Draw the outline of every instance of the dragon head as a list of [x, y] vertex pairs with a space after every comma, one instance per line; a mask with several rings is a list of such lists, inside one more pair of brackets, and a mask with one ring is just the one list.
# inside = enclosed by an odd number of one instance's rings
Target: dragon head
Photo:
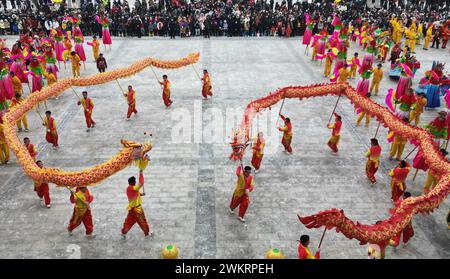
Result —
[[134, 150], [133, 151], [132, 155], [134, 160], [142, 158], [152, 149], [152, 144], [148, 142], [142, 144], [137, 142], [125, 140], [121, 140], [121, 144], [126, 148], [130, 148]]

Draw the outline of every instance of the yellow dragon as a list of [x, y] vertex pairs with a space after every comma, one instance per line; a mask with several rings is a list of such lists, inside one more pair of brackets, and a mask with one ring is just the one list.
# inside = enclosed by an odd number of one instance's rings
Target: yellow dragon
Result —
[[3, 127], [4, 135], [9, 148], [14, 152], [25, 173], [36, 181], [53, 183], [59, 186], [77, 187], [78, 186], [87, 186], [96, 184], [131, 164], [134, 160], [144, 159], [153, 146], [149, 143], [142, 144], [121, 139], [121, 143], [124, 147], [121, 151], [108, 161], [96, 166], [75, 172], [69, 172], [53, 168], [42, 169], [37, 166], [26, 149], [21, 143], [17, 136], [15, 126], [17, 121], [26, 113], [31, 110], [39, 103], [59, 94], [73, 86], [91, 86], [105, 83], [136, 74], [148, 67], [155, 67], [165, 69], [174, 69], [194, 64], [199, 61], [200, 53], [193, 53], [181, 59], [172, 61], [165, 61], [152, 58], [145, 58], [126, 67], [85, 77], [62, 79], [50, 86], [43, 88], [40, 92], [36, 92], [28, 97], [20, 104], [12, 108], [2, 116], [0, 114], [0, 122]]

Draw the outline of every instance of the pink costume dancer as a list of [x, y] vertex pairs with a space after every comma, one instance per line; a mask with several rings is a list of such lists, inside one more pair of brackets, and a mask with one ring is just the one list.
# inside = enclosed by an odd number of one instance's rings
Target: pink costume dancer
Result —
[[6, 57], [2, 57], [0, 63], [0, 96], [2, 96], [7, 99], [11, 101], [14, 96], [14, 94], [10, 78], [9, 77], [9, 68], [6, 62]]
[[60, 28], [56, 29], [58, 30], [53, 29], [51, 33], [55, 41], [54, 48], [56, 56], [56, 60], [59, 62], [61, 62], [61, 61], [65, 63], [65, 61], [63, 57], [63, 53], [65, 49], [64, 45], [63, 44], [64, 36]]
[[401, 76], [398, 82], [396, 90], [396, 98], [399, 99], [405, 94], [407, 89], [412, 85], [411, 76], [412, 72], [411, 71], [407, 65], [403, 63], [399, 63], [398, 67], [400, 67], [401, 71]]
[[313, 24], [313, 19], [310, 19], [308, 13], [305, 13], [305, 19], [307, 27], [306, 28], [303, 37], [302, 44], [307, 46], [305, 47], [308, 48], [310, 43], [311, 43], [312, 34]]
[[333, 18], [332, 25], [334, 28], [334, 30], [332, 36], [338, 38], [343, 25], [341, 19], [335, 14], [333, 14]]
[[[318, 42], [317, 52], [316, 55], [319, 55], [323, 57], [325, 56], [326, 44], [326, 36], [324, 36], [320, 38]], [[316, 58], [317, 60], [317, 57]]]
[[316, 57], [312, 57], [313, 60], [317, 59], [318, 60], [322, 60], [325, 56], [325, 50], [326, 38], [324, 35], [320, 34], [315, 34], [312, 38], [311, 48], [316, 49], [315, 56]]
[[[360, 69], [359, 74], [360, 72], [361, 77], [357, 85], [356, 91], [361, 95], [364, 96], [368, 93], [369, 89], [370, 80], [370, 76], [372, 72], [372, 67], [368, 64], [363, 64], [363, 65]], [[368, 63], [368, 61], [365, 62]]]
[[47, 72], [51, 71], [55, 76], [56, 79], [57, 77], [58, 68], [56, 65], [56, 59], [52, 49], [51, 45], [49, 41], [46, 40], [42, 42], [41, 46], [44, 52], [44, 54], [46, 69]]
[[43, 79], [42, 76], [44, 72], [43, 66], [42, 66], [41, 62], [38, 57], [32, 57], [29, 66], [30, 69], [32, 74], [32, 93], [37, 92], [35, 91], [40, 91], [42, 88]]
[[97, 15], [97, 19], [98, 23], [102, 25], [102, 41], [104, 45], [111, 45], [112, 43], [112, 42], [109, 29], [110, 22], [109, 21], [104, 15], [100, 20], [98, 16]]
[[347, 41], [343, 41], [341, 46], [341, 50], [339, 51], [337, 59], [335, 65], [335, 69], [334, 67], [333, 74], [334, 72], [337, 79], [337, 74], [340, 69], [347, 63], [346, 58], [347, 60]]
[[363, 62], [362, 60], [363, 65], [369, 64], [371, 68], [373, 66], [374, 58], [375, 58], [374, 54], [376, 43], [376, 42], [373, 38], [369, 37], [368, 36], [367, 40], [370, 40], [366, 49], [366, 52], [363, 58]]
[[84, 64], [86, 60], [86, 57], [83, 45], [84, 41], [84, 37], [80, 28], [79, 27], [80, 21], [77, 19], [72, 18], [72, 22], [74, 23], [73, 33], [75, 44], [75, 51], [83, 62]]
[[28, 78], [29, 77], [25, 74], [26, 68], [26, 66], [23, 60], [24, 56], [20, 54], [10, 57], [15, 61], [11, 64], [10, 71], [14, 72], [15, 76], [16, 76], [20, 79], [21, 83], [29, 83]]

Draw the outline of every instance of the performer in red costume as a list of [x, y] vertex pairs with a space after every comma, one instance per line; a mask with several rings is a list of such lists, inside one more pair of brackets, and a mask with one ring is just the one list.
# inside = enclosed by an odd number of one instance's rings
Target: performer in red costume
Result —
[[331, 137], [328, 142], [328, 146], [330, 147], [332, 151], [336, 153], [338, 152], [338, 148], [337, 146], [339, 142], [340, 138], [340, 132], [342, 124], [341, 116], [336, 113], [334, 113], [335, 117], [335, 123], [333, 124], [328, 123], [327, 126], [330, 129], [332, 129], [332, 133]]
[[130, 118], [132, 114], [133, 113], [137, 114], [138, 112], [136, 109], [136, 94], [131, 85], [129, 85], [128, 88], [128, 92], [124, 93], [124, 95], [127, 99], [128, 105], [127, 120], [130, 120]]
[[126, 190], [127, 197], [129, 202], [128, 209], [128, 214], [123, 225], [121, 232], [124, 239], [128, 231], [133, 227], [136, 222], [144, 232], [145, 237], [151, 236], [154, 233], [150, 231], [150, 228], [142, 208], [141, 197], [140, 189], [142, 188], [143, 184], [136, 185], [136, 178], [133, 176], [128, 179], [129, 185]]
[[46, 111], [46, 117], [44, 120], [43, 126], [47, 127], [46, 128], [46, 138], [47, 142], [52, 144], [54, 149], [58, 148], [58, 134], [56, 128], [56, 122], [54, 118], [52, 116], [50, 111]]
[[83, 106], [84, 112], [85, 117], [87, 126], [87, 131], [88, 133], [91, 127], [95, 127], [95, 122], [92, 118], [92, 114], [94, 106], [94, 105], [93, 101], [89, 98], [88, 99], [88, 95], [87, 91], [83, 91], [82, 94], [83, 94], [83, 98], [80, 99], [77, 104]]
[[300, 237], [298, 251], [299, 255], [299, 259], [320, 259], [320, 247], [316, 252], [314, 256], [313, 256], [308, 247], [310, 238], [308, 235], [303, 235]]
[[368, 159], [367, 163], [366, 164], [366, 174], [371, 183], [375, 185], [376, 181], [375, 175], [378, 169], [379, 165], [379, 159], [381, 155], [381, 151], [382, 151], [381, 147], [378, 143], [378, 141], [376, 138], [372, 138], [371, 141], [371, 146], [367, 151], [365, 155]]
[[404, 118], [408, 119], [410, 115], [411, 110], [413, 106], [416, 102], [417, 101], [416, 97], [414, 93], [414, 89], [410, 87], [406, 89], [406, 93], [402, 95], [399, 99], [395, 99], [394, 102], [395, 104], [399, 104], [399, 105], [396, 110], [396, 114], [400, 119], [404, 119]]
[[[414, 230], [412, 225], [412, 221], [410, 221], [407, 226], [390, 240], [389, 243], [391, 246], [396, 247], [400, 244], [400, 240], [402, 235], [403, 235], [403, 242], [405, 246], [409, 240], [414, 236]], [[403, 201], [411, 197], [411, 195], [409, 192], [405, 192], [403, 196]], [[397, 205], [399, 205], [402, 201], [402, 200], [398, 200], [396, 204]]]
[[170, 98], [171, 93], [170, 86], [170, 82], [167, 75], [163, 75], [163, 82], [160, 82], [160, 85], [162, 85], [162, 90], [163, 88], [162, 95], [163, 101], [166, 107], [168, 108], [173, 102]]
[[86, 230], [86, 237], [94, 237], [93, 230], [93, 226], [91, 210], [90, 205], [93, 201], [94, 198], [86, 187], [77, 187], [76, 191], [74, 192], [71, 191], [70, 201], [74, 204], [74, 208], [73, 213], [68, 226], [68, 231], [69, 235], [72, 235], [72, 231], [77, 227], [83, 222]]
[[230, 203], [230, 212], [233, 213], [235, 209], [239, 206], [239, 220], [244, 223], [245, 221], [244, 217], [249, 205], [250, 201], [248, 193], [252, 191], [254, 187], [253, 181], [253, 177], [251, 175], [251, 166], [246, 166], [242, 171], [242, 165], [237, 167], [236, 174], [238, 178], [235, 190], [233, 194], [232, 199]]
[[292, 149], [291, 145], [293, 133], [292, 132], [292, 125], [290, 119], [280, 114], [281, 119], [283, 120], [285, 124], [284, 127], [278, 127], [278, 130], [283, 132], [282, 145], [283, 145], [285, 149], [284, 151], [290, 153], [292, 153]]
[[401, 160], [396, 168], [392, 169], [388, 175], [392, 177], [391, 184], [391, 198], [394, 203], [396, 203], [400, 198], [402, 196], [406, 189], [406, 185], [405, 181], [410, 171], [410, 164], [403, 160]]
[[202, 95], [206, 100], [208, 97], [213, 95], [212, 91], [212, 87], [210, 77], [208, 72], [205, 68], [203, 71], [203, 73], [204, 75], [202, 79], [203, 83], [202, 90]]
[[251, 163], [255, 169], [255, 173], [259, 171], [264, 153], [265, 140], [264, 140], [262, 132], [259, 132], [257, 137], [253, 146], [253, 151]]
[[[49, 191], [49, 187], [48, 183], [36, 181], [34, 183], [34, 190], [38, 196], [42, 201], [43, 198], [45, 206], [48, 208], [52, 207], [51, 206], [50, 202], [51, 202]], [[42, 161], [37, 161], [36, 163], [39, 168], [44, 169], [44, 165], [43, 165]]]
[[28, 137], [26, 137], [22, 140], [24, 141], [24, 146], [27, 150], [35, 162], [36, 160], [37, 154], [37, 150], [35, 146], [33, 145]]

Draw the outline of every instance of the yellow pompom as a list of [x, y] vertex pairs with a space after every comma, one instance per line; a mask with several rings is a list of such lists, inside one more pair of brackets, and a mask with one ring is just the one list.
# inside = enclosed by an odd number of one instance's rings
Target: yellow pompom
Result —
[[162, 251], [162, 257], [165, 259], [177, 259], [179, 254], [179, 250], [178, 250], [177, 246], [173, 245], [166, 245]]
[[272, 248], [274, 249], [270, 249], [266, 254], [266, 259], [283, 259], [285, 258], [283, 254], [280, 249]]

